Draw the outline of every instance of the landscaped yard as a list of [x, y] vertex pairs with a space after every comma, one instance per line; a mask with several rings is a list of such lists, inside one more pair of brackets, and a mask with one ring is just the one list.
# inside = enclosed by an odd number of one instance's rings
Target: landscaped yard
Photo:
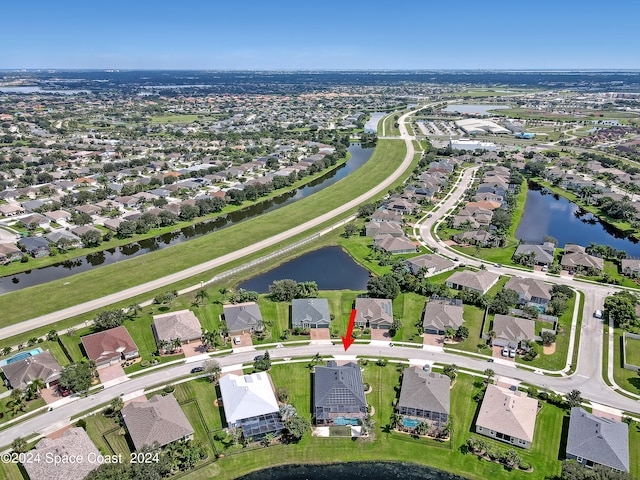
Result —
[[482, 350], [478, 350], [478, 344], [484, 344], [487, 342], [481, 338], [482, 323], [484, 315], [484, 309], [473, 305], [463, 305], [463, 317], [465, 321], [463, 325], [469, 329], [469, 335], [467, 339], [456, 344], [449, 344], [447, 348], [462, 350], [470, 352], [478, 352], [488, 354], [492, 353], [488, 349]]
[[394, 339], [407, 342], [422, 343], [422, 339], [418, 335], [418, 329], [417, 324], [421, 322], [422, 318], [422, 314], [426, 301], [426, 297], [414, 293], [409, 292], [399, 294], [393, 302], [393, 312], [394, 316], [402, 320], [402, 327], [397, 333]]
[[627, 338], [625, 351], [626, 357], [626, 363], [637, 366], [640, 366], [640, 340], [632, 338]]
[[622, 355], [623, 331], [619, 328], [615, 328], [614, 333], [614, 344], [613, 369], [614, 379], [618, 386], [623, 389], [635, 394], [640, 394], [640, 377], [637, 372], [629, 370], [623, 368]]

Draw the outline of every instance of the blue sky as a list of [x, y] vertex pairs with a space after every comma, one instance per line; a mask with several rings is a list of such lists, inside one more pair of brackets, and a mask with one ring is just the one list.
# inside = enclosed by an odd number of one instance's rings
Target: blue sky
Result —
[[584, 0], [539, 0], [526, 2], [410, 0], [405, 2], [348, 0], [298, 1], [210, 0], [154, 1], [132, 0], [86, 1], [66, 0], [62, 2], [35, 0], [30, 2], [4, 1], [0, 11], [2, 18], [2, 40], [0, 44], [0, 68], [243, 69], [534, 69], [595, 68], [640, 69], [640, 36], [635, 34], [640, 13], [640, 0], [623, 0], [607, 3]]

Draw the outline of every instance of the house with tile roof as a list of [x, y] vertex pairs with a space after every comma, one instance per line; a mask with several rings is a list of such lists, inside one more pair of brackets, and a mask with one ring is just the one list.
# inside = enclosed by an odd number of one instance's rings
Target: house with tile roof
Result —
[[292, 299], [292, 328], [329, 328], [331, 320], [329, 310], [328, 300], [325, 298], [311, 298], [307, 299]]
[[388, 234], [382, 234], [384, 235], [379, 235], [374, 238], [374, 245], [379, 248], [391, 254], [399, 254], [416, 253], [418, 247], [405, 236], [395, 236]]
[[457, 290], [472, 290], [484, 294], [499, 280], [500, 276], [496, 274], [483, 269], [477, 272], [467, 270], [456, 272], [447, 279], [445, 283], [448, 287]]
[[520, 296], [520, 303], [531, 306], [545, 308], [551, 299], [552, 286], [543, 282], [543, 281], [531, 278], [513, 277], [505, 284], [504, 289], [509, 289], [515, 291]]
[[326, 366], [316, 366], [313, 376], [313, 420], [316, 425], [337, 425], [356, 424], [367, 417], [367, 404], [365, 396], [361, 370], [358, 364], [352, 362], [339, 367], [335, 361], [329, 361]]
[[356, 312], [355, 325], [362, 328], [380, 329], [389, 330], [393, 323], [392, 301], [389, 299], [365, 298], [358, 297], [355, 301], [355, 307]]
[[278, 403], [269, 376], [266, 372], [259, 372], [249, 375], [241, 375], [227, 374], [222, 377], [219, 384], [223, 402], [225, 417], [229, 428], [241, 428], [245, 438], [251, 438], [256, 439], [270, 433], [279, 434], [284, 427], [280, 416]]
[[535, 244], [523, 243], [519, 244], [514, 253], [514, 257], [520, 255], [533, 255], [535, 265], [551, 265], [554, 260], [555, 245], [551, 242], [547, 242], [542, 244]]
[[604, 267], [604, 261], [602, 258], [591, 255], [587, 253], [585, 248], [579, 245], [571, 244], [567, 244], [564, 249], [564, 253], [560, 263], [564, 269], [574, 273], [576, 270], [583, 269], [597, 271], [603, 271]]
[[444, 335], [447, 329], [451, 328], [455, 331], [464, 323], [463, 314], [463, 304], [461, 300], [457, 299], [433, 297], [427, 302], [423, 311], [422, 324], [426, 334]]
[[[89, 460], [99, 458], [100, 453], [83, 428], [76, 427], [66, 430], [59, 438], [44, 438], [37, 443], [28, 461], [22, 464], [30, 480], [68, 480], [83, 479], [92, 471], [100, 466], [99, 462]], [[83, 461], [53, 462], [55, 458], [68, 458], [80, 459]]]
[[2, 371], [11, 388], [25, 390], [34, 379], [39, 378], [43, 380], [47, 388], [57, 383], [60, 378], [62, 367], [48, 350], [38, 354], [19, 360], [7, 364], [2, 367]]
[[439, 255], [433, 254], [426, 254], [418, 256], [406, 260], [405, 263], [412, 273], [416, 275], [422, 272], [426, 278], [435, 275], [451, 270], [455, 267], [455, 263], [452, 261]]
[[138, 348], [128, 331], [124, 326], [117, 327], [81, 337], [81, 341], [87, 357], [96, 363], [97, 368], [118, 364], [122, 360], [127, 360], [139, 357]]
[[619, 471], [629, 472], [630, 466], [628, 424], [621, 422], [596, 416], [579, 407], [573, 407], [571, 411], [566, 449], [566, 457], [588, 467], [600, 465]]
[[395, 410], [401, 415], [422, 421], [426, 421], [435, 426], [440, 426], [448, 423], [450, 412], [450, 395], [451, 381], [449, 377], [438, 373], [425, 371], [418, 367], [408, 367], [403, 372], [400, 396]]
[[246, 333], [260, 332], [264, 330], [264, 324], [262, 315], [257, 302], [244, 302], [246, 303], [223, 305], [223, 315], [230, 335], [236, 335]]
[[144, 446], [150, 446], [156, 442], [161, 446], [180, 440], [189, 440], [193, 438], [194, 431], [185, 414], [172, 393], [164, 396], [156, 395], [144, 402], [131, 402], [120, 411], [128, 432], [137, 451]]
[[477, 433], [523, 448], [530, 448], [534, 435], [536, 418], [538, 409], [538, 403], [536, 399], [527, 397], [526, 392], [504, 388], [490, 383], [485, 392], [475, 425], [475, 429]]
[[514, 349], [522, 346], [522, 342], [535, 339], [535, 321], [530, 319], [516, 317], [500, 314], [496, 314], [493, 323], [493, 330], [495, 333], [495, 338], [491, 339], [494, 346], [508, 347]]
[[162, 341], [171, 342], [176, 339], [180, 339], [184, 343], [189, 343], [190, 341], [200, 339], [202, 335], [202, 330], [201, 325], [198, 319], [192, 311], [185, 309], [186, 310], [177, 311], [153, 316], [153, 324], [152, 326], [157, 344]]

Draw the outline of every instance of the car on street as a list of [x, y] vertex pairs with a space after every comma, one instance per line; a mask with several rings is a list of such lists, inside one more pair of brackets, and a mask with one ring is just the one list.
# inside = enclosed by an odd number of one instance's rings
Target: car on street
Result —
[[204, 371], [204, 367], [195, 367], [191, 369], [191, 373], [199, 373]]
[[603, 318], [603, 311], [601, 310], [596, 310], [594, 313], [594, 317], [599, 319]]

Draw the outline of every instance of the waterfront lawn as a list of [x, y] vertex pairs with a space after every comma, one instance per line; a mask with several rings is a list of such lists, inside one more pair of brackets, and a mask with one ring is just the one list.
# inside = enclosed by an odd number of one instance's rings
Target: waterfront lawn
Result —
[[391, 271], [391, 266], [380, 266], [375, 258], [372, 254], [371, 246], [373, 241], [372, 238], [361, 235], [356, 235], [349, 238], [341, 237], [338, 241], [338, 243], [355, 261], [375, 274], [381, 276]]
[[[307, 198], [217, 232], [121, 262], [67, 277], [65, 282], [56, 281], [0, 296], [0, 309], [3, 313], [0, 323], [1, 327], [104, 296], [187, 268], [224, 255], [238, 249], [252, 245], [261, 240], [314, 219], [332, 209], [342, 205], [380, 183], [401, 164], [405, 153], [404, 142], [397, 140], [380, 140], [366, 169], [358, 169], [346, 178]], [[47, 302], [33, 302], [32, 298], [47, 298]]]
[[[343, 438], [325, 438], [311, 437], [308, 433], [298, 444], [274, 445], [268, 448], [252, 450], [250, 454], [242, 454], [226, 456], [215, 463], [188, 474], [185, 478], [195, 480], [236, 478], [246, 473], [276, 464], [297, 463], [315, 463], [353, 461], [410, 461], [459, 474], [473, 480], [483, 480], [487, 478], [498, 480], [531, 480], [559, 474], [560, 470], [559, 452], [563, 421], [563, 411], [556, 407], [544, 405], [538, 416], [534, 442], [530, 451], [516, 449], [523, 459], [532, 463], [535, 469], [534, 477], [529, 473], [507, 470], [501, 465], [484, 461], [471, 454], [463, 454], [464, 445], [471, 434], [478, 404], [473, 398], [479, 387], [472, 377], [460, 374], [451, 392], [451, 407], [453, 418], [453, 448], [449, 449], [446, 443], [438, 445], [425, 441], [416, 441], [390, 432], [388, 425], [393, 408], [392, 404], [400, 378], [398, 370], [392, 363], [383, 368], [371, 363], [364, 369], [363, 380], [371, 385], [373, 391], [367, 395], [367, 400], [374, 408], [374, 435], [369, 439], [356, 441]], [[274, 365], [272, 372], [275, 386], [287, 386], [292, 392], [300, 386], [310, 389], [311, 375], [305, 364], [287, 364], [282, 372], [275, 373], [284, 366]], [[511, 446], [495, 441], [496, 445], [504, 451]], [[300, 414], [306, 414], [304, 406], [296, 405]], [[310, 405], [311, 399], [307, 398], [306, 403], [302, 400], [295, 400]], [[301, 390], [296, 390], [300, 395], [307, 395]]]
[[[574, 309], [576, 306], [576, 297], [574, 293], [574, 297], [567, 302], [567, 310], [559, 317], [555, 352], [549, 355], [544, 354], [541, 342], [538, 342], [540, 352], [536, 359], [528, 362], [518, 356], [516, 362], [538, 368], [555, 371], [556, 370], [562, 370], [566, 365], [571, 331], [571, 327]], [[552, 325], [536, 321], [536, 335], [540, 335], [540, 331], [537, 326], [548, 328]], [[577, 332], [580, 332], [582, 313], [581, 309], [578, 313], [578, 319]], [[577, 341], [575, 348], [580, 344]], [[580, 304], [577, 308], [581, 308]]]
[[[622, 352], [623, 338], [623, 330], [616, 327], [614, 330], [614, 344], [613, 367], [613, 374], [616, 384], [622, 389], [635, 394], [640, 394], [640, 378], [637, 372], [629, 370], [623, 368]], [[608, 338], [605, 338], [605, 342], [608, 342]]]

